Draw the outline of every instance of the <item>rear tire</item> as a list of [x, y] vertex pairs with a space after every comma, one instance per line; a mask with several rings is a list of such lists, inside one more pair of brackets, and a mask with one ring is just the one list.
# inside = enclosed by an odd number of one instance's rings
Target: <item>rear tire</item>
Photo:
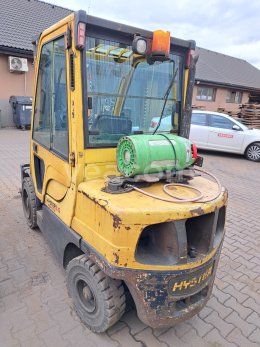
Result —
[[245, 155], [247, 159], [252, 161], [259, 162], [260, 160], [260, 142], [256, 142], [251, 144], [246, 148]]
[[28, 225], [31, 229], [36, 229], [37, 227], [37, 213], [36, 215], [37, 209], [37, 205], [35, 192], [33, 183], [30, 177], [25, 177], [22, 182], [22, 195], [21, 193], [24, 214]]
[[104, 332], [118, 321], [124, 313], [125, 309], [125, 294], [122, 281], [111, 278], [104, 273], [89, 257], [84, 254], [73, 259], [69, 263], [66, 270], [67, 289], [69, 294], [73, 301], [74, 307], [80, 318], [87, 327], [94, 332]]

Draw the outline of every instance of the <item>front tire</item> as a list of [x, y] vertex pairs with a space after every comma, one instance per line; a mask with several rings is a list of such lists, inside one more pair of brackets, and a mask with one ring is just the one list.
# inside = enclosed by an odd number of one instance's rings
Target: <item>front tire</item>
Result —
[[33, 183], [30, 177], [25, 177], [22, 182], [22, 195], [21, 193], [24, 214], [28, 225], [31, 229], [35, 229], [38, 227], [37, 224], [37, 204], [35, 192]]
[[94, 332], [104, 332], [118, 321], [125, 311], [125, 294], [122, 281], [110, 278], [86, 255], [82, 255], [71, 260], [68, 265], [66, 271], [66, 276], [68, 292], [73, 301], [74, 307], [80, 318], [87, 327]]
[[256, 142], [251, 144], [246, 148], [245, 155], [247, 159], [252, 161], [259, 162], [260, 160], [260, 142]]

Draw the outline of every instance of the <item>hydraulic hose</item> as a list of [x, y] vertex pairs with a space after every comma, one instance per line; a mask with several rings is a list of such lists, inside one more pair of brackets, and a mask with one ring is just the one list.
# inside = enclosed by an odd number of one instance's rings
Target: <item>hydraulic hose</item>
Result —
[[[163, 187], [164, 192], [175, 199], [166, 198], [159, 196], [155, 195], [144, 190], [128, 184], [127, 186], [143, 194], [156, 199], [168, 202], [175, 203], [185, 203], [189, 202], [198, 203], [204, 203], [209, 202], [214, 200], [220, 196], [222, 187], [221, 186], [220, 182], [217, 177], [210, 173], [204, 170], [196, 168], [195, 171], [198, 171], [203, 173], [211, 177], [216, 182], [218, 187], [218, 191], [212, 198], [208, 199], [202, 199], [203, 197], [203, 193], [197, 188], [192, 187], [186, 184], [182, 184], [176, 183], [165, 184]], [[193, 198], [189, 198], [183, 199], [169, 192], [169, 187], [175, 187], [178, 186], [185, 187], [187, 188], [197, 192], [198, 194], [199, 195]]]

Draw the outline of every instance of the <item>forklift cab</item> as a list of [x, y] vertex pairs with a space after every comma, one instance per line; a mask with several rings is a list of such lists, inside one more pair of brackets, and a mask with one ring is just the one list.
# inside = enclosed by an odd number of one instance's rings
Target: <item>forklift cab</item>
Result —
[[[101, 162], [110, 164], [109, 174], [117, 173], [114, 149], [122, 136], [133, 134], [148, 134], [152, 118], [161, 114], [167, 89], [173, 77], [174, 79], [170, 94], [167, 99], [162, 116], [172, 114], [173, 124], [168, 130], [182, 136], [180, 126], [185, 98], [188, 75], [190, 54], [194, 47], [194, 43], [168, 37], [169, 46], [167, 52], [152, 52], [153, 33], [125, 26], [118, 30], [116, 23], [98, 20], [79, 10], [70, 21], [64, 20], [44, 32], [38, 41], [38, 53], [36, 59], [35, 92], [31, 148], [31, 167], [37, 190], [36, 195], [42, 202], [47, 195], [60, 203], [67, 194], [72, 194], [70, 190], [71, 184], [76, 184], [75, 180], [83, 179], [84, 175], [81, 170], [81, 178], [72, 173], [77, 170], [75, 162], [83, 164], [84, 159], [89, 162], [88, 168], [93, 171], [93, 175], [107, 175], [107, 170]], [[132, 42], [140, 39], [144, 41], [150, 51], [144, 54], [133, 52]], [[72, 222], [74, 204], [66, 202], [65, 213], [60, 206], [61, 213], [68, 224]], [[96, 151], [99, 147], [103, 151]]]
[[[121, 317], [125, 308], [125, 291], [129, 291], [134, 299], [139, 318], [150, 326], [159, 327], [170, 326], [195, 314], [206, 304], [211, 292], [224, 234], [225, 209], [227, 194], [224, 188], [218, 197], [214, 198], [216, 188], [212, 182], [197, 176], [193, 181], [202, 188], [206, 196], [213, 197], [209, 202], [172, 204], [130, 191], [124, 194], [110, 194], [104, 189], [108, 177], [120, 176], [116, 155], [116, 146], [123, 136], [151, 135], [150, 124], [153, 117], [172, 115], [172, 124], [166, 133], [178, 136], [188, 137], [191, 112], [192, 89], [194, 80], [194, 60], [192, 54], [196, 43], [169, 37], [169, 33], [147, 31], [89, 16], [83, 11], [77, 11], [43, 32], [37, 40], [37, 54], [35, 58], [35, 84], [33, 104], [30, 149], [30, 164], [22, 165], [22, 199], [25, 216], [31, 228], [39, 227], [50, 243], [66, 271], [68, 290], [73, 299], [76, 311], [87, 326], [95, 332], [105, 331]], [[148, 186], [149, 193], [158, 193], [162, 188], [161, 182]], [[186, 146], [186, 162], [191, 158], [191, 148]], [[164, 141], [158, 140], [155, 145], [165, 145]]]

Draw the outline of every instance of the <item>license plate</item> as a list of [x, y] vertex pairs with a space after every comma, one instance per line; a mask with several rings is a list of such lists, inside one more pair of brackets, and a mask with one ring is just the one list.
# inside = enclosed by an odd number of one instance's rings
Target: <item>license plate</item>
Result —
[[211, 263], [211, 264], [198, 271], [192, 273], [179, 276], [169, 281], [169, 290], [172, 295], [185, 295], [190, 294], [194, 292], [196, 292], [203, 288], [210, 279], [213, 272], [213, 263]]

